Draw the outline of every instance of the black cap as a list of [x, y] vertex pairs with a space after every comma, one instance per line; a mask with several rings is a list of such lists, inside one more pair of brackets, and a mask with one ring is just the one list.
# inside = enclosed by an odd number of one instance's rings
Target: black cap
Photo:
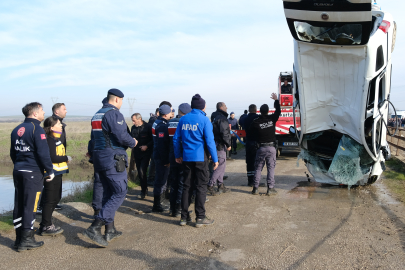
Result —
[[124, 94], [118, 89], [113, 88], [109, 90], [108, 93], [109, 94], [116, 96], [120, 98], [123, 98], [124, 96]]

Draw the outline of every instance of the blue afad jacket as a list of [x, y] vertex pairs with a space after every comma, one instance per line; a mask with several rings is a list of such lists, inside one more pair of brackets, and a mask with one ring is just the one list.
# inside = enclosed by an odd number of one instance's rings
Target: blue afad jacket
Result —
[[154, 155], [154, 159], [156, 160], [160, 160], [163, 165], [169, 164], [170, 162], [169, 158], [170, 148], [170, 141], [168, 127], [169, 126], [168, 121], [160, 117], [155, 121], [154, 125], [156, 123], [154, 130], [155, 134]]
[[11, 134], [11, 139], [10, 156], [14, 165], [14, 170], [18, 171], [39, 172], [44, 174], [44, 169], [48, 174], [53, 174], [53, 165], [51, 160], [49, 148], [45, 132], [40, 125], [40, 121], [30, 118], [26, 118], [24, 122], [16, 127]]
[[131, 147], [132, 149], [135, 145], [135, 141], [131, 136], [127, 125], [123, 116], [116, 107], [107, 103], [93, 116], [92, 123], [91, 140], [93, 144], [93, 149], [92, 158], [95, 170], [98, 171], [107, 170], [113, 168], [116, 161], [114, 158], [115, 155], [125, 155], [127, 160], [126, 148]]
[[173, 138], [174, 149], [176, 158], [182, 157], [185, 162], [203, 162], [205, 155], [205, 148], [206, 146], [214, 162], [218, 162], [216, 147], [213, 132], [213, 127], [209, 119], [203, 111], [194, 108], [191, 112], [181, 118]]

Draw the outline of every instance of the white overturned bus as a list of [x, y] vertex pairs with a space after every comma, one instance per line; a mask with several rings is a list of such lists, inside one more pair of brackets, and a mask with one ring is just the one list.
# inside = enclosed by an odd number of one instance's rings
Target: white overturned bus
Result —
[[390, 14], [381, 10], [369, 0], [284, 0], [284, 10], [288, 25], [294, 40], [294, 103], [296, 110], [301, 115], [296, 115], [295, 127], [300, 126], [302, 130], [297, 132], [301, 151], [299, 158], [303, 159], [309, 171], [318, 182], [332, 184], [361, 185], [374, 183], [380, 176], [385, 168], [385, 160], [390, 156], [386, 136], [386, 125], [388, 114], [391, 83], [391, 56], [395, 46], [396, 24]]

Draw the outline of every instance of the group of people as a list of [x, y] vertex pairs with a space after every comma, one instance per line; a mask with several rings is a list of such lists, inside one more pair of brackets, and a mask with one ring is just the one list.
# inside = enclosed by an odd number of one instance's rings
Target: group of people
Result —
[[405, 125], [405, 118], [402, 118], [402, 119], [399, 117], [395, 118], [392, 118], [388, 119], [388, 124], [386, 124], [390, 127], [404, 127]]
[[[82, 233], [99, 246], [106, 247], [110, 241], [122, 235], [114, 226], [115, 213], [124, 201], [127, 191], [127, 176], [128, 158], [126, 150], [132, 148], [131, 154], [136, 165], [141, 185], [140, 199], [145, 199], [148, 195], [148, 167], [149, 176], [154, 173], [152, 212], [163, 212], [170, 210], [169, 214], [174, 217], [180, 217], [180, 225], [185, 226], [192, 222], [189, 209], [193, 200], [196, 218], [195, 227], [212, 225], [215, 221], [207, 217], [205, 207], [207, 193], [213, 196], [231, 191], [223, 183], [226, 166], [226, 151], [236, 152], [236, 137], [232, 136], [232, 130], [240, 129], [233, 112], [229, 118], [225, 102], [217, 102], [217, 109], [211, 116], [211, 121], [206, 115], [206, 101], [198, 94], [193, 96], [190, 104], [184, 102], [178, 106], [178, 114], [174, 116], [175, 110], [170, 102], [164, 101], [160, 103], [155, 116], [145, 123], [140, 113], [135, 113], [131, 116], [133, 125], [130, 131], [120, 110], [125, 95], [118, 89], [110, 89], [102, 102], [102, 108], [96, 112], [91, 121], [92, 130], [87, 155], [94, 168], [94, 188], [93, 196], [94, 222]], [[46, 119], [43, 128], [39, 125], [44, 119], [42, 104], [34, 102], [26, 105], [23, 109], [25, 121], [14, 129], [11, 136], [11, 146], [10, 155], [14, 164], [15, 201], [13, 217], [16, 233], [15, 247], [20, 251], [41, 247], [44, 242], [36, 242], [33, 232], [36, 211], [42, 188], [44, 186], [42, 220], [39, 231], [41, 235], [54, 235], [62, 233], [63, 229], [52, 224], [51, 216], [60, 199], [62, 175], [68, 171], [68, 164], [72, 159], [66, 155], [66, 137], [62, 121], [66, 113], [66, 107], [55, 104], [54, 115]], [[248, 184], [253, 187], [252, 194], [257, 196], [263, 166], [267, 164], [267, 195], [275, 194], [274, 183], [274, 171], [276, 164], [275, 135], [275, 127], [281, 111], [276, 94], [271, 94], [276, 112], [270, 115], [267, 103], [260, 107], [260, 115], [256, 113], [258, 108], [253, 104], [240, 120], [240, 124], [246, 131], [246, 156]], [[170, 182], [170, 196], [168, 206], [165, 200]]]

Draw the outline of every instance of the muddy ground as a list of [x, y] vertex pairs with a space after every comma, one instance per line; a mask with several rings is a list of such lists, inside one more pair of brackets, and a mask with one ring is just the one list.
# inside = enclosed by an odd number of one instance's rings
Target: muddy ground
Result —
[[[92, 207], [82, 203], [72, 203], [64, 205], [64, 210], [54, 214], [54, 222], [65, 230], [62, 236], [55, 237], [36, 236], [37, 240], [45, 240], [45, 247], [36, 250], [19, 253], [12, 249], [14, 233], [0, 234], [0, 269], [170, 269], [405, 269], [405, 206], [392, 198], [384, 187], [383, 181], [369, 187], [362, 187], [349, 190], [345, 187], [323, 186], [307, 179], [304, 165], [296, 166], [296, 152], [290, 152], [279, 158], [276, 170], [276, 187], [278, 194], [272, 197], [250, 195], [251, 188], [246, 186], [247, 180], [245, 170], [244, 153], [240, 152], [235, 160], [228, 162], [226, 185], [232, 188], [233, 192], [210, 198], [206, 206], [208, 215], [216, 220], [213, 226], [198, 229], [193, 226], [179, 227], [179, 219], [162, 214], [144, 213], [150, 211], [153, 198], [149, 197], [144, 201], [138, 199], [139, 190], [130, 191], [125, 201], [116, 216], [116, 227], [124, 232], [124, 236], [111, 242], [107, 248], [99, 248], [80, 234], [92, 221]], [[267, 188], [261, 187], [259, 192], [264, 193]]]

